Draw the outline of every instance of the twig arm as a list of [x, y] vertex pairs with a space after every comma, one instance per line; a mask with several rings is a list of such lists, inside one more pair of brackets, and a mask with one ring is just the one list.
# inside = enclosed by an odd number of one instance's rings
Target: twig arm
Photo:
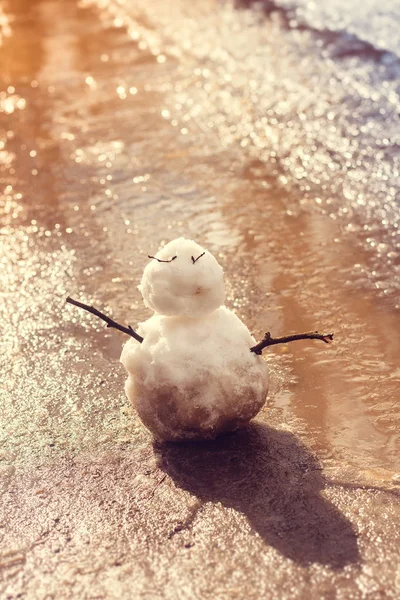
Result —
[[125, 327], [119, 324], [110, 318], [93, 307], [82, 303], [71, 298], [67, 296], [66, 302], [71, 304], [84, 310], [96, 316], [102, 320], [107, 323], [107, 327], [116, 329], [132, 337], [142, 344], [144, 338], [138, 334], [133, 330], [131, 326]]
[[323, 335], [316, 332], [311, 332], [300, 334], [295, 334], [278, 338], [272, 338], [270, 332], [267, 332], [263, 340], [251, 348], [249, 349], [253, 352], [258, 355], [262, 355], [262, 351], [265, 347], [282, 343], [287, 343], [293, 341], [307, 339], [317, 339], [329, 344], [333, 341], [333, 333]]

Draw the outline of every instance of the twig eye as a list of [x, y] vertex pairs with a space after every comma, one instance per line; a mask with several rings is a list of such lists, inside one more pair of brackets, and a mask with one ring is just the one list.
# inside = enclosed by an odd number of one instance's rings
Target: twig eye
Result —
[[177, 255], [173, 256], [171, 259], [167, 260], [163, 260], [158, 258], [154, 256], [148, 255], [148, 258], [157, 260], [158, 262], [163, 263], [169, 263], [173, 261], [177, 258]]
[[192, 256], [191, 257], [192, 263], [195, 264], [201, 257], [205, 255], [205, 252], [203, 252], [203, 253], [199, 255], [196, 259]]

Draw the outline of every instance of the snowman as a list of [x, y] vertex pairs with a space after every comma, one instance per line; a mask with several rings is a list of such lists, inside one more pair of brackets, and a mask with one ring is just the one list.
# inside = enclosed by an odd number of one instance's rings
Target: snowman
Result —
[[143, 423], [158, 439], [170, 441], [216, 437], [220, 433], [235, 430], [244, 425], [260, 411], [266, 400], [268, 388], [268, 367], [262, 357], [250, 351], [256, 342], [247, 328], [235, 314], [223, 305], [225, 297], [223, 270], [213, 255], [193, 241], [180, 237], [164, 246], [145, 268], [139, 288], [146, 306], [155, 314], [138, 326], [137, 333], [144, 339], [140, 346], [132, 337], [124, 346], [120, 359], [128, 374], [125, 390]]
[[128, 374], [125, 391], [143, 423], [158, 440], [173, 441], [214, 438], [221, 433], [235, 430], [247, 424], [265, 405], [268, 389], [268, 367], [261, 355], [264, 347], [304, 339], [318, 339], [328, 343], [332, 342], [333, 334], [322, 335], [315, 331], [275, 338], [268, 332], [262, 341], [257, 343], [241, 320], [224, 305], [225, 294], [222, 268], [212, 254], [193, 241], [179, 237], [165, 245], [156, 256], [148, 256], [151, 260], [145, 268], [139, 288], [146, 306], [154, 312], [153, 316], [139, 325], [137, 331], [123, 326], [94, 308], [68, 297], [67, 302], [85, 310], [105, 321], [108, 327], [115, 328], [131, 336], [122, 349], [121, 360]]

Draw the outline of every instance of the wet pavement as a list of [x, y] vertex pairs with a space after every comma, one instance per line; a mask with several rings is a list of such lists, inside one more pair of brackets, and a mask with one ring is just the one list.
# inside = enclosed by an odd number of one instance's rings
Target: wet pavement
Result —
[[[329, 35], [282, 8], [286, 2], [265, 3], [261, 9], [248, 1], [234, 6], [206, 0], [196, 3], [35, 1], [11, 0], [0, 7], [0, 282], [1, 440], [0, 569], [2, 598], [397, 598], [400, 593], [400, 535], [399, 384], [400, 380], [398, 195], [399, 179], [398, 62], [394, 40], [374, 50], [372, 33], [366, 40]], [[268, 405], [248, 429], [205, 444], [155, 445], [132, 412], [123, 392], [125, 375], [118, 361], [124, 335], [106, 330], [92, 317], [64, 304], [67, 294], [83, 300], [133, 326], [148, 315], [136, 287], [147, 259], [165, 241], [181, 235], [194, 238], [215, 253], [226, 272], [228, 302], [260, 340], [266, 330], [278, 335], [314, 329], [336, 332], [333, 346], [299, 341], [264, 353], [272, 374]]]

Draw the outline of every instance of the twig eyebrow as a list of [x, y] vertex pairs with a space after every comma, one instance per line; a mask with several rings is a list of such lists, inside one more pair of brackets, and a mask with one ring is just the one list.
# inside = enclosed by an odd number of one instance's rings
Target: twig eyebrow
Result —
[[157, 260], [158, 262], [163, 263], [169, 263], [176, 259], [177, 257], [177, 255], [173, 256], [171, 259], [167, 260], [163, 260], [158, 258], [154, 256], [148, 255], [148, 258]]
[[191, 256], [192, 263], [195, 264], [201, 257], [205, 255], [205, 252], [201, 253], [203, 254], [200, 254], [195, 260], [193, 256]]

